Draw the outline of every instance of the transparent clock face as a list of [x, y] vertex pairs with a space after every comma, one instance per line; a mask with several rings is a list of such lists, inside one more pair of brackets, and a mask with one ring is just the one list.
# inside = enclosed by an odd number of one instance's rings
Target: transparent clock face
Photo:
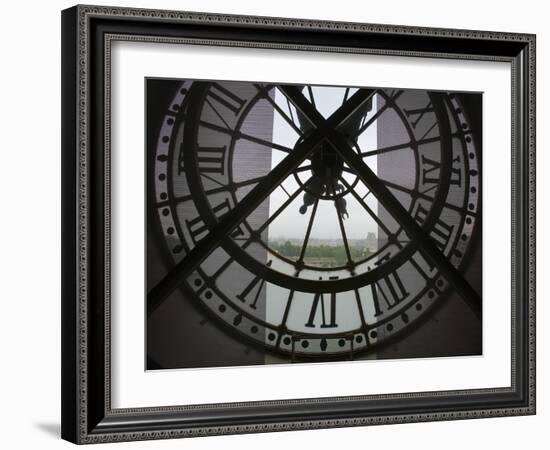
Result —
[[287, 85], [259, 82], [148, 79], [147, 84], [147, 263], [148, 279], [147, 364], [150, 369], [431, 356], [474, 355], [481, 352], [480, 294], [481, 290], [481, 94], [366, 87]]

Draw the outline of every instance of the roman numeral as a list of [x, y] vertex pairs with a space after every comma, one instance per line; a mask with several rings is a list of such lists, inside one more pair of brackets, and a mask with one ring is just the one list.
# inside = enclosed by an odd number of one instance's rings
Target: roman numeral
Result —
[[378, 260], [374, 262], [374, 265], [379, 266], [390, 260], [391, 254], [391, 252], [387, 252], [382, 256], [380, 256], [376, 259]]
[[226, 146], [220, 147], [198, 147], [197, 158], [198, 162], [199, 170], [204, 173], [216, 173], [223, 174], [225, 167], [225, 157]]
[[[440, 181], [439, 176], [441, 167], [441, 163], [439, 161], [433, 160], [423, 155], [421, 156], [422, 166], [422, 182], [425, 184], [438, 184]], [[462, 179], [461, 174], [461, 170], [458, 168], [452, 168], [451, 171], [450, 184], [461, 186]], [[453, 163], [456, 162], [460, 163], [460, 155], [453, 159]]]
[[[223, 175], [225, 171], [225, 158], [226, 146], [210, 147], [202, 147], [198, 146], [197, 151], [197, 164], [201, 173], [215, 173]], [[184, 149], [183, 144], [180, 147], [178, 162], [178, 174], [181, 174], [185, 170], [184, 163]]]
[[375, 282], [371, 286], [372, 294], [375, 311], [375, 317], [380, 315], [382, 312], [381, 300], [383, 300], [388, 310], [390, 310], [399, 304], [409, 295], [397, 271], [394, 271]]
[[[320, 307], [321, 313], [321, 328], [333, 328], [338, 326], [336, 323], [336, 293], [326, 294], [328, 298], [327, 300], [324, 293], [316, 293], [309, 314], [308, 320], [305, 325], [306, 327], [315, 328], [316, 326], [315, 322], [316, 322], [317, 311]], [[330, 277], [330, 279], [336, 279], [339, 277]], [[328, 309], [325, 304], [328, 299]]]
[[[202, 218], [199, 216], [193, 219], [185, 221], [188, 229], [195, 244], [204, 237], [208, 230], [208, 228]], [[214, 213], [218, 218], [230, 211], [230, 205], [228, 199], [226, 199], [220, 203], [212, 209]], [[243, 232], [240, 227], [231, 233], [231, 237], [236, 237], [243, 234]]]
[[414, 129], [416, 129], [416, 127], [425, 115], [426, 113], [435, 111], [434, 110], [430, 100], [427, 105], [423, 108], [412, 109], [406, 110], [408, 109], [402, 108], [408, 118], [412, 116], [412, 120], [411, 124]]
[[[454, 226], [448, 224], [439, 217], [436, 221], [433, 228], [430, 232], [430, 235], [439, 249], [443, 252], [451, 238]], [[428, 210], [421, 205], [420, 203], [414, 217], [419, 224], [423, 224], [426, 219], [428, 212]]]
[[[265, 279], [256, 276], [241, 293], [236, 296], [238, 299], [246, 304], [247, 298], [252, 291], [254, 296], [252, 302], [249, 306], [253, 309], [256, 309], [257, 302], [265, 284]], [[269, 268], [271, 265], [273, 260], [269, 260], [266, 264]], [[258, 284], [260, 284], [256, 291], [255, 289]]]
[[[223, 107], [237, 115], [245, 105], [246, 101], [235, 94], [223, 86], [217, 83], [213, 83], [210, 88], [207, 95], [208, 99], [214, 102], [218, 105]], [[211, 106], [218, 112], [219, 112], [212, 104]]]

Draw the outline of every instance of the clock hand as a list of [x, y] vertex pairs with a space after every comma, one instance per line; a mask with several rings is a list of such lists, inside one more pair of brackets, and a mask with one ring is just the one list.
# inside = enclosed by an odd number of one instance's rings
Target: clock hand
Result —
[[[154, 287], [150, 290], [147, 296], [148, 312], [150, 315], [185, 279], [221, 242], [225, 235], [232, 232], [237, 226], [263, 202], [266, 197], [282, 183], [288, 174], [294, 169], [313, 151], [314, 147], [308, 144], [308, 140], [306, 140], [289, 154], [232, 209], [221, 217], [215, 224], [210, 223], [216, 219], [204, 217], [205, 223], [211, 226], [210, 232], [196, 244], [182, 260]], [[321, 133], [312, 136], [312, 140], [321, 140]], [[191, 182], [198, 183], [197, 180], [191, 181], [191, 171], [189, 177]], [[195, 152], [188, 152], [189, 155]]]
[[[291, 172], [297, 168], [309, 155], [313, 153], [317, 146], [324, 138], [330, 127], [337, 127], [357, 113], [371, 96], [368, 92], [359, 90], [343, 105], [326, 120], [326, 127], [315, 129], [296, 146], [277, 166], [228, 212], [218, 219], [213, 215], [205, 216], [204, 220], [209, 228], [209, 233], [197, 243], [181, 261], [154, 287], [149, 292], [147, 296], [148, 314], [152, 313], [186, 278], [202, 261], [224, 241], [224, 246], [239, 248], [236, 243], [224, 239], [227, 234], [231, 232], [269, 196], [271, 192], [277, 188]], [[188, 94], [190, 98], [189, 102], [193, 105], [192, 98], [196, 101], [204, 94], [207, 84], [201, 84], [195, 91]], [[196, 152], [189, 151], [185, 154], [190, 160], [185, 163], [192, 168], [196, 163]], [[190, 178], [199, 176], [190, 170], [188, 182], [201, 186], [200, 180]]]
[[[428, 260], [435, 265], [452, 285], [463, 299], [471, 308], [479, 319], [482, 314], [481, 299], [479, 295], [464, 278], [462, 275], [442, 253], [429, 235], [410, 215], [388, 188], [377, 176], [363, 160], [350, 146], [346, 140], [332, 128], [328, 126], [327, 122], [321, 115], [307, 100], [300, 91], [293, 89], [285, 89], [286, 93], [298, 109], [319, 129], [326, 129], [326, 140], [340, 155], [348, 165], [356, 170], [357, 174], [387, 210], [397, 221], [415, 242], [418, 247]], [[441, 101], [435, 95], [433, 101]]]
[[[327, 131], [338, 129], [342, 129], [359, 114], [363, 114], [366, 106], [371, 101], [377, 90], [371, 89], [360, 89], [335, 112], [326, 120], [319, 112], [304, 96], [299, 87], [287, 85], [279, 86], [279, 88], [287, 98], [289, 98], [294, 105], [302, 114], [307, 121], [317, 130], [321, 129]], [[363, 100], [359, 104], [349, 103], [358, 96], [361, 96]], [[343, 109], [347, 109], [346, 115], [335, 120], [335, 118]]]
[[[476, 315], [480, 318], [482, 313], [480, 296], [470, 285], [461, 274], [442, 253], [429, 235], [411, 216], [386, 186], [351, 148], [344, 146], [339, 146], [338, 151], [350, 166], [355, 168], [359, 176], [387, 210], [397, 221], [411, 237], [424, 255], [436, 266], [453, 286], [459, 294], [468, 304]], [[337, 146], [339, 139], [335, 136], [334, 142]]]

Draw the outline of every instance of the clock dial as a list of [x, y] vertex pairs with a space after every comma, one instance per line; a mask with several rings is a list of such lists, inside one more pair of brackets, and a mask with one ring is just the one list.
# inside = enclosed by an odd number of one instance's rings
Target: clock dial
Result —
[[184, 80], [179, 85], [164, 113], [152, 159], [149, 192], [157, 239], [164, 250], [170, 274], [148, 293], [150, 317], [176, 285], [219, 325], [245, 344], [259, 346], [290, 360], [317, 360], [352, 359], [373, 353], [388, 342], [402, 339], [453, 292], [459, 291], [467, 304], [478, 314], [479, 296], [463, 277], [470, 253], [479, 246], [480, 200], [480, 160], [478, 131], [465, 110], [467, 98], [461, 94], [397, 89], [281, 85], [263, 83]]

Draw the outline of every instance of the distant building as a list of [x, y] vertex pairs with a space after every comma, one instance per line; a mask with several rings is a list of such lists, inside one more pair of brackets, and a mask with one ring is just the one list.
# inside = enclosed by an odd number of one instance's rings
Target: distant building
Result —
[[373, 232], [369, 232], [368, 231], [366, 240], [365, 247], [371, 251], [375, 252], [378, 248], [378, 240], [375, 233]]

